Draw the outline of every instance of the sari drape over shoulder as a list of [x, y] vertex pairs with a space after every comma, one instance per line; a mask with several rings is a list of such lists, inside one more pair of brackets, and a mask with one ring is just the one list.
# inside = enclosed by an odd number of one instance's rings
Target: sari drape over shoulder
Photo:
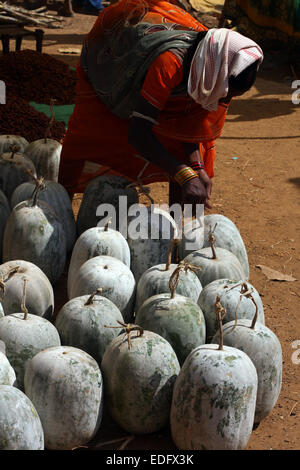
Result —
[[170, 177], [163, 170], [144, 159], [128, 142], [129, 119], [134, 107], [136, 97], [140, 94], [148, 101], [161, 110], [157, 124], [153, 126], [153, 131], [160, 141], [177, 160], [185, 162], [184, 142], [197, 143], [209, 177], [214, 176], [213, 167], [215, 154], [214, 141], [222, 132], [228, 106], [222, 103], [215, 112], [209, 112], [193, 101], [181, 88], [184, 75], [183, 62], [176, 50], [188, 49], [194, 42], [198, 32], [208, 30], [193, 17], [173, 3], [157, 0], [121, 0], [101, 12], [93, 28], [84, 41], [81, 60], [77, 67], [77, 80], [75, 106], [63, 144], [59, 180], [69, 192], [82, 192], [90, 180], [102, 174], [118, 174], [126, 177], [131, 181], [136, 181], [139, 175], [146, 184], [156, 181], [167, 181]]

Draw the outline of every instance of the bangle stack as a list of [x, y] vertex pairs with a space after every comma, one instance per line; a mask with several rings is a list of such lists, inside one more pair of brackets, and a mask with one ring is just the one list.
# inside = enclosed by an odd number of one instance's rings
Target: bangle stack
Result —
[[203, 162], [199, 161], [198, 162], [194, 162], [190, 165], [193, 170], [197, 172], [203, 169], [204, 169], [204, 165]]
[[174, 180], [181, 186], [182, 186], [187, 182], [194, 178], [198, 178], [198, 174], [190, 167], [185, 167], [180, 170], [174, 175]]

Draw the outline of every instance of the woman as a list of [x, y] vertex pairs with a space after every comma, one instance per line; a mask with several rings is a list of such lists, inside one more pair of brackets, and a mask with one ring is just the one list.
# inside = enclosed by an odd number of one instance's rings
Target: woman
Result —
[[131, 181], [141, 181], [146, 184], [156, 181], [170, 181], [170, 205], [175, 202], [205, 205], [209, 209], [215, 152], [214, 141], [221, 134], [230, 100], [248, 90], [254, 83], [258, 67], [263, 57], [260, 47], [252, 41], [226, 29], [208, 30], [188, 13], [171, 3], [158, 0], [121, 0], [102, 11], [93, 28], [84, 41], [80, 63], [77, 68], [78, 76], [76, 105], [69, 122], [69, 128], [64, 141], [61, 159], [60, 181], [70, 193], [82, 191], [90, 180], [101, 174], [108, 173], [123, 175]]

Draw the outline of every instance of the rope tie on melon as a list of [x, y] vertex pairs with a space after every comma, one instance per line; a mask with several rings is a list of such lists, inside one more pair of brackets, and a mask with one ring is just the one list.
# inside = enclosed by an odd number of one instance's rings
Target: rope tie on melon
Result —
[[172, 260], [172, 256], [174, 247], [178, 245], [180, 241], [179, 239], [175, 238], [173, 238], [170, 243], [169, 249], [168, 252], [167, 260], [166, 264], [165, 271], [167, 271], [171, 268], [170, 267]]
[[218, 294], [216, 297], [216, 302], [214, 307], [218, 318], [219, 330], [219, 337], [220, 337], [219, 341], [219, 345], [218, 350], [223, 350], [223, 331], [222, 327], [223, 323], [223, 320], [226, 314], [226, 310], [223, 306], [220, 301], [220, 297]]
[[28, 174], [31, 176], [35, 183], [35, 187], [31, 196], [32, 201], [33, 199], [32, 207], [36, 206], [37, 204], [38, 195], [40, 191], [47, 189], [44, 177], [40, 176], [39, 178], [35, 177], [31, 170], [27, 169], [26, 172]]
[[210, 224], [210, 228], [208, 236], [209, 241], [211, 246], [212, 252], [212, 259], [217, 259], [216, 249], [215, 245], [216, 241], [216, 239], [214, 235], [215, 230], [217, 226], [217, 223], [216, 223], [213, 229], [213, 231]]
[[250, 329], [254, 330], [255, 326], [258, 316], [258, 307], [256, 302], [254, 298], [252, 296], [250, 297], [255, 306], [255, 313], [251, 324]]
[[0, 289], [2, 292], [1, 296], [1, 300], [2, 300], [5, 294], [6, 290], [6, 285], [5, 283], [15, 274], [19, 271], [20, 267], [21, 266], [17, 266], [15, 267], [10, 269], [5, 275], [1, 275], [0, 278]]
[[50, 104], [51, 116], [47, 127], [45, 132], [44, 141], [45, 145], [47, 142], [47, 138], [51, 138], [51, 129], [53, 125], [55, 119], [54, 110], [54, 103], [58, 100], [51, 98], [50, 100]]
[[249, 290], [249, 287], [246, 282], [241, 282], [228, 289], [228, 291], [233, 289], [239, 286], [241, 286], [240, 295], [240, 297], [235, 310], [235, 322], [233, 327], [230, 331], [225, 334], [227, 334], [231, 332], [236, 328], [238, 320], [237, 315], [238, 309], [243, 298], [244, 297], [251, 300], [254, 303], [255, 307], [255, 312], [250, 328], [254, 330], [258, 315], [258, 306], [255, 300], [252, 295], [254, 291], [253, 287], [252, 286]]
[[20, 147], [16, 144], [10, 146], [10, 151], [12, 152], [10, 158], [10, 160], [13, 160], [14, 156], [20, 149]]
[[27, 320], [28, 316], [28, 311], [26, 307], [26, 288], [28, 280], [28, 279], [25, 278], [24, 280], [23, 295], [21, 303], [21, 309], [24, 314], [23, 320]]
[[[141, 327], [137, 325], [128, 323], [129, 324], [126, 324], [118, 320], [117, 319], [117, 323], [125, 328], [124, 339], [127, 335], [128, 347], [128, 349], [131, 349], [132, 345], [131, 336], [130, 338], [130, 333], [134, 331], [138, 331], [139, 333], [139, 335], [135, 337], [140, 337], [143, 335], [144, 331], [145, 330]], [[118, 326], [112, 326], [104, 325], [105, 328], [121, 328]]]
[[101, 288], [99, 288], [92, 294], [90, 296], [87, 300], [85, 304], [84, 305], [84, 306], [88, 306], [92, 304], [94, 301], [94, 297], [97, 295], [101, 295], [102, 293], [103, 288], [99, 287]]
[[188, 271], [189, 270], [197, 274], [196, 270], [202, 270], [202, 267], [192, 265], [183, 260], [181, 260], [175, 269], [172, 274], [169, 281], [169, 288], [171, 292], [171, 299], [173, 299], [175, 295], [175, 291], [178, 285], [180, 273], [183, 272], [187, 273]]

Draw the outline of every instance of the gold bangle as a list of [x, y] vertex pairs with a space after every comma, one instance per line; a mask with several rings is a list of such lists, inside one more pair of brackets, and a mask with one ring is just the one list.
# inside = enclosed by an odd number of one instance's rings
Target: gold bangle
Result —
[[174, 180], [181, 186], [187, 182], [194, 178], [198, 178], [198, 174], [191, 168], [189, 167], [185, 167], [180, 170], [174, 175]]

